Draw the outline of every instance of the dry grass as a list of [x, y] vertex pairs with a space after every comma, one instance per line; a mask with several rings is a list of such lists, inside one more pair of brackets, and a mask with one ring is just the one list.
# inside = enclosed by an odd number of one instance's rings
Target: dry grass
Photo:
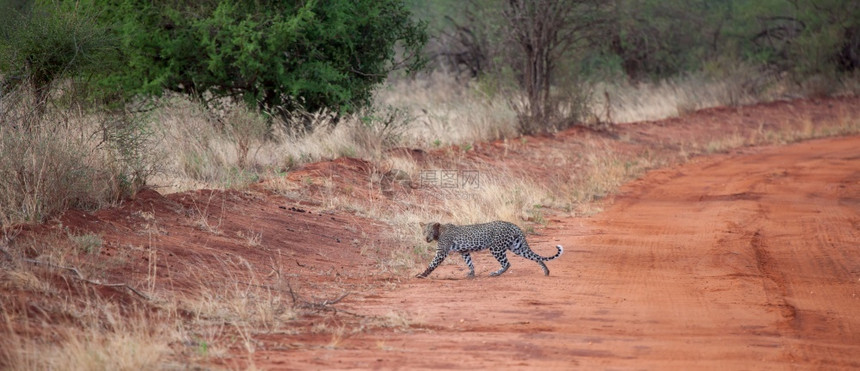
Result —
[[[32, 240], [16, 242], [16, 249], [10, 252], [1, 246], [8, 253], [0, 259], [0, 284], [5, 296], [0, 306], [0, 332], [4, 335], [0, 341], [0, 368], [22, 370], [67, 369], [115, 369], [130, 370], [151, 368], [162, 361], [167, 352], [167, 345], [171, 340], [167, 323], [146, 319], [147, 312], [133, 308], [121, 308], [114, 303], [104, 300], [84, 281], [73, 278], [57, 279], [57, 273], [82, 261], [88, 263], [75, 266], [76, 271], [86, 277], [98, 277], [104, 268], [92, 260], [99, 259], [83, 248], [101, 240], [95, 234], [74, 235], [58, 232], [38, 241]], [[41, 264], [26, 263], [23, 256], [30, 256]], [[73, 293], [85, 293], [80, 298], [73, 298]]]
[[229, 106], [222, 112], [215, 113], [188, 99], [178, 96], [166, 98], [151, 120], [158, 138], [157, 151], [162, 172], [152, 179], [163, 191], [172, 192], [203, 188], [228, 188], [241, 187], [262, 177], [270, 177], [305, 163], [347, 156], [375, 160], [385, 159], [384, 150], [398, 146], [431, 148], [472, 143], [516, 135], [515, 116], [503, 97], [488, 98], [472, 87], [463, 85], [446, 76], [440, 75], [426, 80], [401, 80], [393, 82], [378, 92], [374, 106], [354, 114], [339, 116], [326, 111], [313, 113], [299, 112], [288, 118], [276, 118], [266, 130], [266, 121], [259, 115], [241, 107]]
[[515, 113], [509, 108], [505, 96], [488, 97], [472, 86], [462, 84], [444, 75], [435, 75], [426, 79], [393, 81], [377, 93], [374, 106], [354, 114], [339, 116], [326, 111], [313, 113], [300, 112], [289, 118], [276, 118], [267, 130], [260, 129], [267, 124], [263, 117], [240, 107], [228, 107], [216, 113], [204, 108], [198, 103], [179, 96], [172, 96], [164, 100], [151, 120], [158, 138], [157, 151], [161, 172], [152, 180], [162, 191], [173, 192], [203, 188], [230, 188], [241, 187], [262, 177], [272, 177], [301, 164], [346, 156], [380, 161], [385, 159], [385, 150], [399, 146], [435, 148], [451, 145], [463, 145], [517, 135]]
[[659, 167], [671, 162], [675, 158], [662, 158], [649, 151], [632, 154], [617, 152], [607, 141], [588, 143], [582, 155], [585, 160], [583, 169], [571, 174], [567, 181], [557, 186], [560, 191], [559, 198], [568, 202], [570, 211], [577, 215], [589, 215], [599, 211], [599, 206], [595, 202], [615, 193], [625, 183], [642, 175], [645, 171]]
[[[378, 159], [382, 157], [383, 151], [400, 143], [402, 133], [412, 124], [403, 112], [391, 109], [378, 109], [372, 108], [358, 113], [341, 117], [325, 112], [299, 115], [290, 122], [277, 122], [273, 135], [275, 139], [266, 145], [260, 155], [266, 162], [277, 165], [284, 170], [305, 163], [341, 157], [356, 157], [368, 159]], [[308, 120], [310, 128], [306, 130], [292, 131], [284, 128], [300, 125], [293, 121]]]
[[104, 127], [107, 117], [65, 112], [63, 116], [50, 111], [43, 117], [27, 116], [5, 121], [0, 127], [0, 226], [7, 226], [22, 222], [40, 222], [71, 207], [95, 209], [113, 204], [123, 196], [137, 189], [128, 170], [129, 165], [118, 150], [106, 137], [112, 134]]
[[274, 177], [301, 164], [346, 156], [379, 160], [384, 150], [401, 143], [403, 134], [411, 123], [403, 111], [391, 108], [373, 108], [354, 114], [339, 117], [329, 112], [306, 113], [300, 112], [289, 118], [276, 118], [270, 123], [261, 115], [239, 106], [227, 107], [226, 113], [214, 114], [197, 103], [181, 97], [174, 96], [164, 101], [154, 120], [155, 129], [161, 139], [157, 148], [163, 172], [152, 180], [165, 192], [174, 192], [204, 188], [240, 188], [263, 177]]
[[762, 75], [748, 66], [737, 66], [732, 73], [724, 76], [713, 76], [700, 72], [652, 82], [643, 82], [633, 85], [625, 81], [613, 83], [599, 83], [594, 88], [593, 115], [603, 122], [622, 123], [656, 120], [684, 115], [700, 109], [721, 106], [735, 106], [773, 100], [785, 92], [773, 87], [782, 84], [775, 79]]
[[[387, 149], [398, 146], [432, 149], [453, 145], [468, 147], [475, 143], [518, 136], [516, 113], [510, 106], [510, 98], [499, 92], [488, 92], [474, 83], [464, 83], [442, 73], [413, 79], [394, 79], [377, 92], [373, 108], [339, 118], [328, 112], [298, 113], [293, 117], [268, 123], [263, 116], [240, 106], [228, 106], [218, 111], [207, 109], [197, 102], [175, 95], [164, 99], [157, 110], [144, 117], [154, 137], [150, 166], [159, 168], [157, 174], [148, 176], [149, 183], [166, 193], [204, 188], [241, 188], [262, 178], [274, 178], [301, 164], [346, 156], [385, 162]], [[117, 177], [117, 154], [107, 150], [98, 133], [107, 117], [73, 111], [49, 114], [45, 121], [61, 122], [65, 125], [33, 125], [41, 130], [27, 142], [4, 125], [2, 152], [5, 158], [30, 159], [24, 177], [6, 176], [0, 196], [7, 198], [3, 205], [17, 205], [0, 214], [8, 220], [39, 219], [66, 207], [69, 202], [61, 199], [54, 202], [44, 201], [76, 194], [54, 190], [87, 188], [79, 204], [99, 207], [109, 203], [122, 189], [122, 177]], [[756, 75], [753, 68], [739, 67], [728, 78], [718, 78], [702, 73], [633, 86], [626, 83], [600, 84], [593, 88], [590, 117], [603, 122], [628, 122], [674, 117], [702, 108], [723, 105], [738, 105], [787, 95], [784, 85]], [[57, 174], [90, 172], [85, 178], [99, 180], [78, 185], [57, 186], [44, 177], [48, 169]], [[4, 174], [14, 175], [19, 163], [5, 165]], [[16, 196], [10, 193], [25, 187], [35, 188]], [[845, 89], [850, 90], [855, 79], [846, 79]], [[296, 127], [306, 128], [301, 130], [285, 130]]]
[[797, 118], [797, 122], [792, 125], [776, 128], [765, 129], [763, 124], [756, 129], [745, 135], [738, 132], [728, 133], [709, 140], [703, 144], [691, 143], [690, 147], [695, 153], [706, 154], [720, 153], [743, 147], [763, 145], [783, 145], [806, 140], [838, 136], [853, 135], [860, 133], [860, 119], [844, 112], [837, 114], [838, 120], [834, 122], [818, 122], [812, 117], [802, 114]]
[[[8, 334], [1, 343], [0, 363], [4, 368], [18, 370], [52, 370], [63, 369], [86, 370], [136, 370], [160, 368], [165, 365], [170, 353], [169, 343], [180, 339], [179, 334], [167, 324], [143, 317], [143, 313], [121, 313], [119, 309], [104, 303], [90, 306], [88, 317], [100, 317], [105, 319], [98, 323], [85, 323], [83, 327], [59, 326], [41, 330], [53, 332], [47, 343], [36, 337], [29, 337], [17, 334], [13, 331], [3, 331]], [[4, 310], [3, 315], [7, 329], [14, 326], [13, 322], [17, 322], [8, 311]], [[32, 323], [31, 327], [41, 327], [37, 323]]]
[[268, 332], [279, 331], [281, 325], [295, 318], [298, 314], [289, 295], [287, 285], [283, 283], [273, 286], [266, 282], [255, 267], [241, 257], [226, 256], [217, 258], [222, 268], [215, 270], [208, 268], [196, 271], [196, 285], [199, 291], [190, 298], [183, 298], [181, 307], [195, 314], [195, 320], [204, 322], [231, 323], [246, 328]]
[[224, 116], [234, 120], [227, 123], [219, 123], [215, 114], [206, 110], [199, 103], [177, 96], [168, 97], [150, 119], [157, 141], [155, 150], [159, 159], [160, 171], [151, 181], [163, 191], [172, 192], [204, 188], [228, 188], [241, 187], [256, 179], [256, 174], [245, 169], [256, 167], [255, 154], [262, 144], [265, 124], [246, 110], [238, 109], [229, 112]]
[[474, 83], [462, 83], [445, 74], [438, 73], [414, 79], [403, 79], [390, 81], [388, 85], [379, 91], [376, 96], [377, 104], [405, 109], [415, 119], [406, 136], [405, 144], [422, 148], [429, 148], [480, 142], [510, 137], [518, 135], [516, 112], [509, 106], [507, 97], [500, 94], [486, 94]]
[[8, 311], [2, 310], [5, 321], [4, 339], [0, 341], [0, 368], [19, 370], [54, 370], [63, 369], [86, 370], [137, 370], [162, 368], [170, 362], [171, 351], [168, 344], [182, 340], [182, 336], [166, 322], [150, 318], [146, 318], [140, 313], [132, 314], [103, 303], [91, 304], [88, 312], [82, 314], [86, 317], [103, 317], [108, 319], [109, 323], [86, 323], [78, 326], [56, 325], [47, 328], [37, 322], [27, 323], [25, 319], [23, 326], [29, 327], [28, 331], [44, 331], [52, 335], [35, 336], [20, 334], [10, 330], [13, 326], [21, 326], [22, 319], [16, 318]]
[[[443, 73], [409, 79], [393, 79], [376, 93], [373, 106], [358, 113], [338, 117], [331, 112], [295, 113], [292, 117], [275, 119], [266, 131], [263, 116], [240, 107], [229, 107], [218, 113], [203, 108], [200, 104], [179, 96], [167, 98], [152, 120], [159, 138], [158, 155], [163, 172], [153, 180], [164, 193], [203, 188], [240, 188], [258, 180], [276, 178], [285, 172], [302, 164], [346, 156], [380, 162], [391, 161], [385, 150], [400, 146], [429, 149], [457, 146], [467, 149], [476, 143], [519, 136], [516, 113], [510, 106], [512, 99], [501, 92], [491, 92], [475, 83], [460, 82]], [[717, 106], [734, 106], [795, 95], [786, 82], [762, 75], [750, 66], [738, 66], [731, 69], [732, 74], [697, 73], [650, 83], [631, 85], [625, 82], [599, 84], [586, 88], [592, 90], [588, 123], [601, 122], [621, 123], [676, 117], [699, 109]], [[392, 168], [409, 171], [405, 164], [393, 164]]]
[[723, 106], [738, 106], [784, 99], [791, 99], [803, 97], [819, 97], [829, 95], [857, 95], [860, 90], [860, 73], [846, 74], [837, 79], [833, 77], [811, 76], [800, 82], [777, 76], [771, 73], [765, 73], [753, 66], [741, 64], [737, 65], [715, 67], [713, 71], [696, 72], [652, 82], [643, 82], [633, 85], [625, 80], [616, 82], [602, 82], [595, 85], [592, 100], [588, 105], [592, 111], [591, 116], [602, 122], [625, 123], [656, 120], [682, 116], [700, 109]]
[[[183, 338], [181, 327], [175, 327], [177, 317], [169, 313], [152, 311], [145, 305], [124, 305], [100, 295], [97, 290], [106, 262], [86, 251], [81, 250], [80, 241], [75, 237], [95, 235], [70, 235], [59, 233], [39, 241], [17, 242], [22, 245], [0, 261], [3, 273], [0, 277], [0, 284], [6, 296], [0, 304], [0, 368], [20, 370], [72, 369], [79, 370], [133, 370], [163, 368], [170, 360], [172, 352], [169, 344], [182, 342]], [[16, 255], [25, 253], [41, 264], [33, 264]], [[63, 276], [72, 267], [81, 277], [75, 275]]]
[[[288, 285], [282, 283], [277, 262], [272, 262], [271, 273], [238, 256], [220, 256], [216, 259], [221, 268], [213, 269], [205, 264], [184, 263], [194, 278], [181, 290], [155, 286], [155, 271], [150, 268], [144, 291], [150, 300], [119, 304], [124, 300], [103, 296], [96, 289], [101, 283], [110, 284], [117, 276], [104, 274], [105, 258], [83, 250], [78, 237], [87, 236], [58, 233], [49, 238], [16, 242], [13, 251], [1, 246], [9, 255], [0, 255], [0, 287], [7, 296], [0, 305], [0, 369], [31, 370], [58, 369], [103, 370], [132, 370], [174, 368], [209, 363], [216, 359], [239, 353], [252, 354], [256, 348], [255, 335], [262, 333], [292, 333], [290, 322], [303, 313]], [[25, 253], [42, 264], [28, 264], [23, 257]], [[77, 279], [67, 271], [72, 267], [86, 279]], [[276, 271], [275, 283], [267, 276]], [[141, 298], [129, 294], [129, 300]]]
[[758, 136], [753, 144], [787, 144], [805, 140], [837, 136], [851, 135], [860, 133], [860, 117], [852, 116], [845, 113], [840, 113], [838, 122], [817, 122], [813, 117], [805, 116], [801, 116], [799, 125], [783, 130], [760, 130]]

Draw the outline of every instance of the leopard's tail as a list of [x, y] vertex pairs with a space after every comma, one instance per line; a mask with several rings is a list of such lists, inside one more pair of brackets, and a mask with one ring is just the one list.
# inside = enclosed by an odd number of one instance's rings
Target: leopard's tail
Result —
[[555, 255], [548, 257], [544, 257], [537, 254], [533, 252], [525, 241], [523, 242], [525, 249], [521, 249], [523, 250], [521, 254], [518, 251], [520, 246], [516, 245], [513, 251], [519, 255], [531, 260], [536, 261], [548, 261], [553, 260], [559, 257], [563, 254], [563, 245], [555, 245], [558, 251]]
[[559, 257], [563, 254], [563, 246], [561, 245], [556, 245], [557, 250], [558, 250], [556, 254], [550, 257], [540, 257], [542, 261], [546, 261], [553, 260]]

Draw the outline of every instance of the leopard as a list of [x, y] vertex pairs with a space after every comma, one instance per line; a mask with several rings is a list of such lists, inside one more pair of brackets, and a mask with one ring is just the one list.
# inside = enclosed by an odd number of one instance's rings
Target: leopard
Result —
[[425, 278], [443, 262], [450, 252], [459, 252], [469, 269], [468, 278], [475, 278], [475, 271], [470, 253], [478, 251], [488, 249], [501, 266], [499, 270], [492, 272], [490, 276], [498, 276], [506, 272], [510, 266], [506, 253], [508, 249], [515, 254], [535, 262], [542, 268], [545, 276], [549, 276], [549, 270], [544, 262], [556, 259], [561, 256], [564, 250], [562, 245], [556, 245], [557, 253], [550, 257], [542, 257], [531, 250], [521, 229], [513, 223], [502, 221], [494, 221], [486, 223], [467, 225], [442, 224], [437, 222], [429, 223], [420, 223], [424, 231], [425, 240], [429, 243], [438, 240], [435, 257], [424, 272], [418, 274], [416, 278]]

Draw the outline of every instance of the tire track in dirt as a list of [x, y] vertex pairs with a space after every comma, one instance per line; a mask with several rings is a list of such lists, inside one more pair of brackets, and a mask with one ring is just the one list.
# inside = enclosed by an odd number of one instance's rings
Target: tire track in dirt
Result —
[[758, 269], [761, 274], [762, 282], [763, 287], [767, 296], [768, 305], [771, 305], [779, 309], [781, 314], [785, 319], [786, 327], [795, 330], [796, 328], [795, 320], [797, 319], [797, 308], [786, 300], [786, 297], [790, 295], [785, 279], [782, 275], [781, 270], [777, 267], [765, 244], [765, 239], [762, 235], [760, 228], [752, 236], [750, 240], [750, 246], [754, 252]]
[[[856, 221], [860, 208], [856, 207], [859, 163], [856, 158], [860, 151], [857, 138], [810, 142], [781, 149], [752, 150], [749, 154], [704, 160], [702, 164], [692, 164], [670, 171], [686, 174], [658, 184], [660, 191], [651, 191], [650, 174], [617, 202], [628, 217], [641, 212], [637, 208], [646, 205], [640, 233], [644, 235], [656, 229], [663, 238], [663, 245], [677, 239], [652, 224], [674, 224], [675, 235], [692, 218], [700, 227], [700, 233], [707, 233], [718, 222], [727, 226], [707, 253], [718, 260], [698, 264], [692, 277], [708, 280], [705, 290], [718, 295], [701, 295], [712, 307], [759, 312], [750, 322], [738, 327], [781, 352], [770, 355], [769, 363], [806, 363], [817, 366], [838, 367], [858, 367], [858, 334], [858, 280], [857, 267], [860, 262]], [[674, 210], [691, 208], [679, 214], [687, 217], [683, 221], [667, 212], [646, 212], [673, 199], [683, 199], [687, 193], [697, 197], [698, 203], [678, 203]], [[694, 311], [702, 314], [699, 322], [720, 318], [720, 314], [691, 306]], [[604, 218], [612, 218], [615, 205], [594, 220], [604, 228]], [[655, 291], [648, 285], [634, 285], [636, 290]], [[695, 252], [692, 238], [686, 245], [690, 252]], [[685, 279], [671, 283], [676, 288], [684, 284]], [[666, 257], [678, 263], [682, 255]], [[728, 344], [714, 344], [714, 348], [727, 348]], [[754, 289], [755, 281], [759, 281], [760, 289]], [[742, 344], [742, 336], [733, 341]]]

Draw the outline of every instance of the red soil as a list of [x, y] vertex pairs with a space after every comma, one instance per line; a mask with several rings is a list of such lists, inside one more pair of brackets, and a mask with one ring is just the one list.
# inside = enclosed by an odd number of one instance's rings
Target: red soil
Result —
[[[247, 261], [263, 284], [275, 282], [274, 276], [289, 276], [302, 293], [330, 299], [345, 291], [350, 294], [331, 308], [340, 310], [309, 313], [285, 325], [292, 333], [253, 333], [255, 351], [249, 355], [237, 346], [235, 359], [224, 360], [228, 366], [253, 364], [263, 369], [398, 368], [629, 368], [674, 369], [860, 368], [860, 136], [813, 141], [781, 147], [756, 147], [694, 160], [679, 166], [653, 171], [626, 186], [596, 217], [554, 216], [539, 235], [528, 237], [534, 251], [551, 256], [557, 243], [565, 246], [565, 255], [547, 264], [552, 274], [546, 278], [536, 264], [510, 255], [512, 267], [501, 277], [486, 277], [498, 265], [487, 252], [474, 254], [477, 278], [466, 280], [464, 264], [442, 265], [427, 279], [413, 279], [410, 275], [381, 272], [374, 256], [361, 248], [404, 249], [384, 237], [385, 225], [347, 212], [325, 210], [320, 186], [308, 184], [305, 201], [292, 200], [257, 188], [247, 191], [201, 191], [163, 196], [148, 190], [119, 207], [94, 213], [68, 212], [57, 223], [25, 228], [18, 241], [61, 229], [98, 233], [105, 242], [100, 258], [120, 262], [101, 273], [106, 281], [125, 282], [140, 289], [156, 266], [154, 292], [186, 292], [202, 280], [229, 282], [250, 273], [233, 259]], [[765, 129], [831, 121], [836, 113], [857, 119], [860, 99], [845, 98], [821, 101], [795, 101], [735, 109], [706, 110], [682, 119], [626, 125], [607, 133], [576, 129], [550, 136], [478, 145], [463, 160], [500, 163], [544, 178], [559, 170], [541, 162], [560, 148], [575, 149], [594, 142], [624, 151], [678, 151], [678, 146], [729, 131], [745, 137]], [[339, 195], [361, 202], [384, 202], [388, 198], [362, 188], [375, 165], [361, 160], [345, 159], [308, 165], [288, 177], [301, 184], [306, 177], [329, 177]], [[319, 323], [344, 331], [317, 333], [310, 328]], [[401, 151], [422, 160], [445, 154]], [[119, 289], [114, 291], [126, 301], [137, 301]], [[256, 232], [262, 237], [256, 244], [250, 241]]]
[[463, 266], [441, 266], [426, 280], [405, 280], [393, 288], [355, 295], [346, 307], [359, 313], [383, 315], [392, 311], [413, 321], [409, 328], [363, 333], [345, 337], [333, 348], [325, 346], [332, 338], [309, 340], [302, 336], [265, 336], [253, 359], [259, 368], [498, 368], [525, 367], [562, 369], [576, 366], [588, 369], [610, 367], [660, 369], [759, 369], [804, 367], [829, 368], [860, 368], [860, 137], [807, 142], [781, 148], [748, 149], [738, 154], [716, 156], [671, 169], [655, 171], [628, 185], [609, 208], [593, 218], [567, 218], [556, 222], [531, 244], [546, 256], [558, 242], [568, 248], [560, 259], [547, 263], [553, 274], [545, 278], [536, 264], [514, 257], [512, 269], [498, 279], [485, 275], [498, 267], [486, 253], [476, 261], [480, 277], [465, 280]]

